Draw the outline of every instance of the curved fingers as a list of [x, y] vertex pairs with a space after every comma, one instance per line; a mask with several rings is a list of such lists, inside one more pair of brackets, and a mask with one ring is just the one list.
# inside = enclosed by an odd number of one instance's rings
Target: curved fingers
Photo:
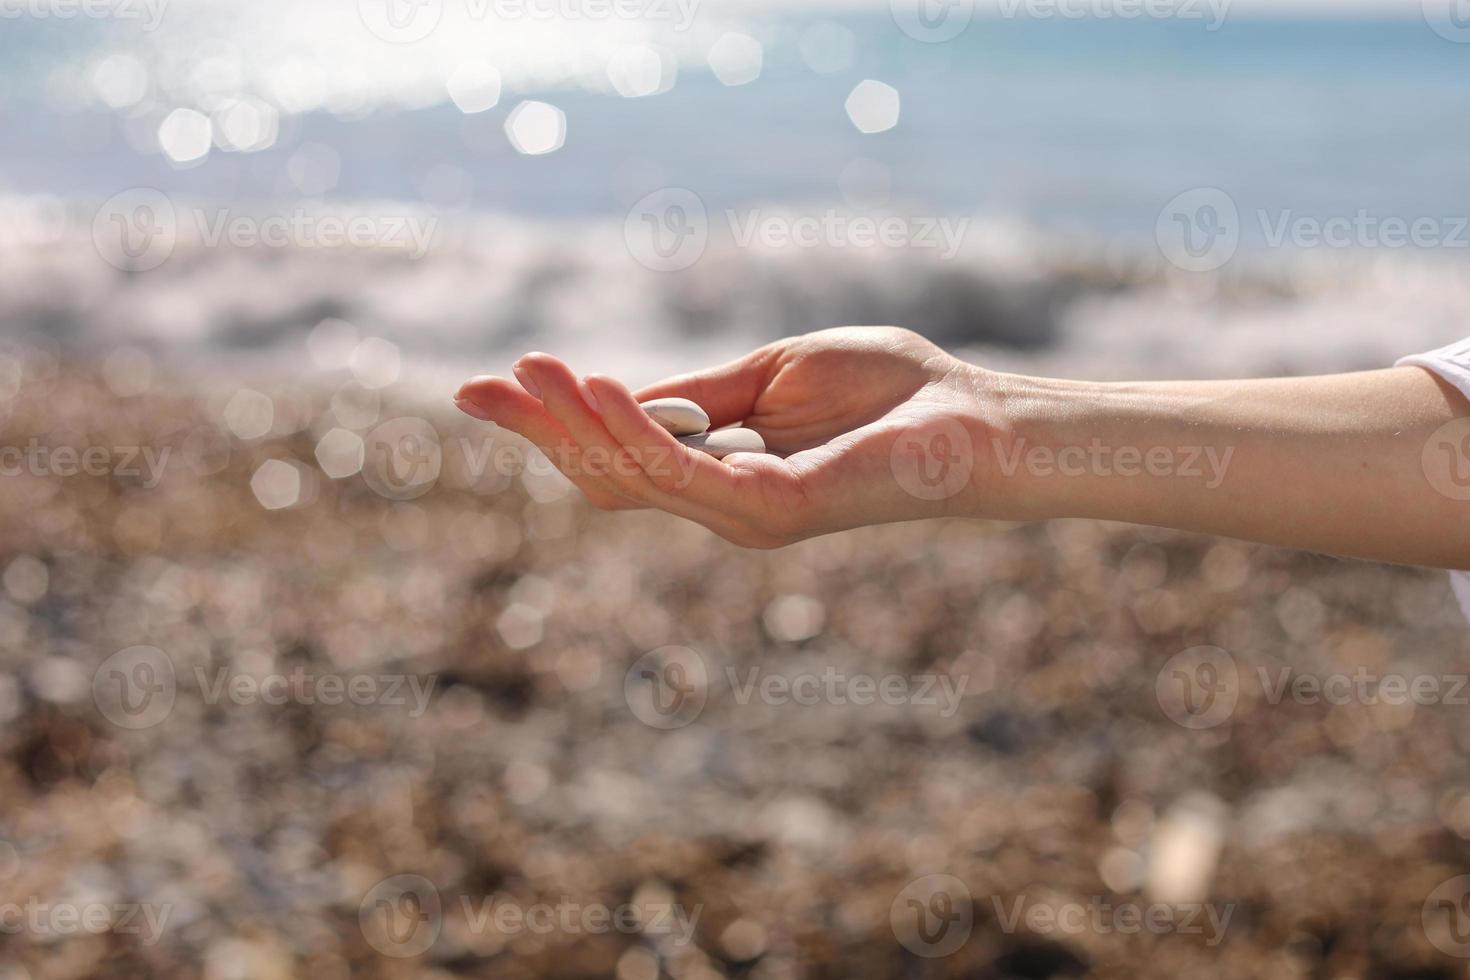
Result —
[[547, 410], [544, 404], [510, 379], [481, 375], [466, 382], [455, 396], [456, 404], [473, 418], [496, 423], [530, 441], [579, 488], [595, 507], [612, 510], [636, 509], [645, 505], [623, 495], [607, 481], [599, 479], [574, 464], [568, 449], [573, 444], [570, 434]]
[[642, 463], [650, 479], [668, 498], [697, 509], [695, 519], [738, 543], [767, 547], [786, 542], [790, 537], [787, 519], [793, 512], [789, 502], [800, 493], [796, 472], [776, 456], [736, 453], [719, 460], [684, 445], [650, 419], [627, 388], [612, 378], [595, 374], [585, 380], [595, 396], [608, 431]]
[[609, 413], [601, 406], [600, 393], [589, 385], [585, 390], [567, 364], [549, 354], [530, 354], [517, 364], [538, 388], [548, 412], [564, 426], [581, 453], [577, 468], [593, 468], [627, 497], [718, 529], [722, 515], [683, 493], [686, 472], [682, 457], [703, 457], [681, 445], [646, 415], [623, 389], [622, 393], [637, 418], [664, 440], [672, 443], [677, 453], [660, 446], [623, 440], [607, 423]]

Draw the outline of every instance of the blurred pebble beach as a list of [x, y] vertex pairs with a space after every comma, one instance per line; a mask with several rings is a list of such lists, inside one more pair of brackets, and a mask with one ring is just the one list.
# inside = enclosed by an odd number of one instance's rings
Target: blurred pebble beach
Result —
[[[133, 350], [90, 364], [12, 343], [3, 363], [6, 445], [104, 446], [122, 471], [121, 447], [153, 447], [158, 471], [7, 474], [0, 579], [0, 878], [8, 895], [167, 907], [160, 936], [0, 934], [5, 977], [652, 977], [959, 976], [1398, 975], [1446, 968], [1419, 925], [1424, 894], [1459, 868], [1470, 841], [1470, 803], [1462, 767], [1470, 723], [1454, 705], [1269, 704], [1259, 670], [1456, 672], [1470, 644], [1442, 573], [1362, 564], [1156, 530], [1071, 521], [1016, 527], [957, 521], [863, 529], [770, 552], [741, 551], [666, 515], [595, 513], [514, 435], [386, 392], [372, 414], [308, 383], [206, 389]], [[1205, 902], [1232, 912], [1226, 935], [1029, 930], [1017, 907]], [[608, 928], [488, 929], [475, 916], [483, 901], [671, 905], [694, 921], [692, 937]], [[942, 958], [917, 957], [896, 939], [889, 913], [910, 882], [941, 871], [964, 882], [974, 925], [962, 948]], [[1199, 644], [1228, 649], [1241, 676], [1232, 716], [1203, 731], [1175, 724], [1156, 690], [1163, 664]], [[939, 678], [960, 695], [900, 704], [801, 703], [741, 695], [749, 673]], [[407, 873], [432, 883], [440, 903], [433, 946], [411, 959], [380, 955], [360, 908], [379, 881]], [[640, 657], [673, 645], [693, 652], [703, 668], [696, 719], [668, 730], [648, 724], [625, 686]], [[109, 657], [140, 647], [164, 652], [175, 674], [170, 706], [134, 728], [96, 693]], [[219, 676], [399, 677], [402, 691], [335, 705], [210, 694]], [[409, 420], [438, 445], [432, 480], [390, 479], [372, 433]]]

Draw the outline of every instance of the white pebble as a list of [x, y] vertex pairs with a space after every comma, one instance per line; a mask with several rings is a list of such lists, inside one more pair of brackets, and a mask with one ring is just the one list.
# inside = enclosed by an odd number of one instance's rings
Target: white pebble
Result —
[[651, 400], [640, 405], [654, 421], [676, 436], [686, 436], [704, 433], [709, 428], [710, 420], [706, 412], [697, 404], [687, 399], [674, 397]]
[[678, 437], [681, 443], [709, 454], [717, 458], [722, 458], [732, 453], [742, 452], [765, 453], [766, 448], [762, 437], [754, 430], [743, 428], [727, 428], [704, 433]]

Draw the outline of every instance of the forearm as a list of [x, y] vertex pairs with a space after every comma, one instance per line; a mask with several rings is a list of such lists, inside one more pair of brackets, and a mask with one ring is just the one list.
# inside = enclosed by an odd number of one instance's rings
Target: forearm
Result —
[[1173, 527], [1371, 559], [1460, 568], [1470, 567], [1470, 503], [1438, 490], [1424, 474], [1424, 447], [1444, 424], [1470, 414], [1464, 397], [1426, 371], [1407, 367], [1349, 375], [1238, 381], [1101, 384], [991, 375], [1005, 423], [985, 449], [992, 467], [981, 507], [1009, 511], [1004, 516], [1027, 518], [1079, 516]]

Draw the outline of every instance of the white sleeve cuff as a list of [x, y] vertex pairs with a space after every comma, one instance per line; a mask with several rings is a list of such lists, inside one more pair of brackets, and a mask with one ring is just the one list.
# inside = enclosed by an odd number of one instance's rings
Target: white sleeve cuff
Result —
[[[1395, 362], [1397, 366], [1409, 365], [1424, 368], [1431, 371], [1460, 390], [1466, 397], [1470, 399], [1470, 336], [1462, 340], [1430, 352], [1404, 357]], [[1467, 617], [1470, 618], [1470, 572], [1452, 572], [1451, 577], [1455, 593]]]

